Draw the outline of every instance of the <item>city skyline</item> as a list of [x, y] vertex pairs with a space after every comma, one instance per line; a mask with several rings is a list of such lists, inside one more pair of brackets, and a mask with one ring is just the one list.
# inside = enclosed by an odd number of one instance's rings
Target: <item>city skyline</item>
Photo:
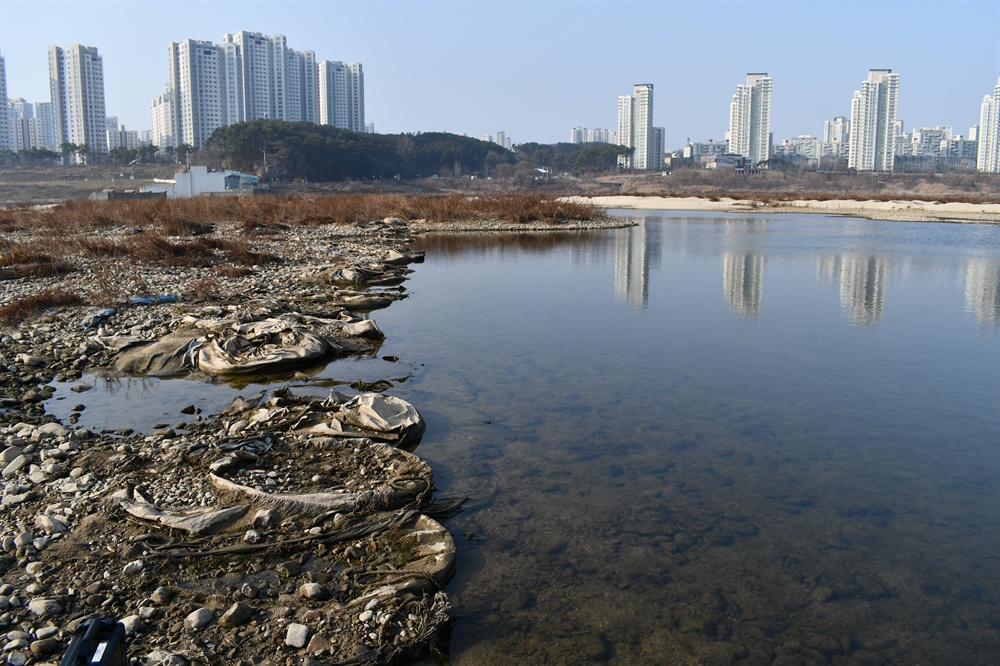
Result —
[[[413, 2], [287, 2], [279, 6], [255, 2], [86, 2], [5, 0], [0, 6], [0, 52], [6, 60], [8, 96], [35, 102], [48, 101], [45, 53], [50, 44], [96, 46], [104, 60], [108, 113], [131, 129], [150, 129], [150, 101], [162, 92], [167, 73], [162, 53], [170, 43], [190, 39], [215, 42], [234, 28], [287, 36], [289, 49], [313, 49], [317, 58], [365, 63], [367, 120], [381, 133], [444, 131], [480, 136], [503, 130], [515, 142], [565, 142], [568, 127], [614, 127], [614, 100], [638, 80], [653, 83], [660, 92], [652, 124], [663, 128], [668, 151], [693, 141], [724, 138], [733, 88], [748, 72], [766, 71], [774, 81], [771, 123], [775, 140], [805, 134], [821, 136], [824, 121], [850, 114], [851, 97], [865, 71], [889, 67], [904, 78], [897, 117], [911, 127], [951, 126], [960, 135], [978, 122], [980, 104], [1000, 73], [1000, 4], [992, 0], [958, 0], [952, 3], [865, 2], [863, 18], [849, 10], [860, 3], [612, 2]], [[637, 15], [650, 36], [621, 48], [607, 27], [611, 17]], [[836, 35], [855, 34], [858, 22], [894, 27], [878, 39], [845, 41]], [[928, 39], [950, 23], [961, 26], [961, 49]]]

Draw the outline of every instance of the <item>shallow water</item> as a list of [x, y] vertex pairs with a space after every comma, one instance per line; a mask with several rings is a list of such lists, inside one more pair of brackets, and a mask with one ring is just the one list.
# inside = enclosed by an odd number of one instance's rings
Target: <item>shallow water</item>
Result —
[[[994, 664], [1000, 646], [1000, 226], [875, 222], [813, 215], [760, 216], [619, 211], [639, 224], [629, 229], [587, 233], [425, 236], [418, 243], [428, 256], [406, 284], [411, 297], [373, 315], [388, 338], [379, 353], [399, 356], [397, 365], [377, 359], [334, 362], [316, 376], [328, 382], [406, 377], [389, 392], [414, 403], [429, 423], [417, 453], [433, 464], [440, 496], [469, 496], [465, 511], [447, 523], [460, 544], [458, 573], [447, 588], [459, 612], [451, 645], [451, 664], [568, 663], [847, 663]], [[189, 382], [148, 380], [106, 401], [127, 404], [133, 420], [168, 421], [174, 393], [209, 413], [228, 403], [236, 390]], [[58, 402], [86, 402], [84, 418], [102, 421], [98, 389]]]

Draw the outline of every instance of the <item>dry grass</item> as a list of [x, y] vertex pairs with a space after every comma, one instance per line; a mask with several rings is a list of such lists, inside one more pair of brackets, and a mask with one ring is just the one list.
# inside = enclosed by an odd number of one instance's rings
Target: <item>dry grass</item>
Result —
[[59, 289], [49, 289], [24, 298], [16, 300], [0, 308], [0, 324], [7, 326], [17, 325], [21, 322], [39, 315], [52, 308], [79, 305], [82, 301], [80, 296], [72, 292]]

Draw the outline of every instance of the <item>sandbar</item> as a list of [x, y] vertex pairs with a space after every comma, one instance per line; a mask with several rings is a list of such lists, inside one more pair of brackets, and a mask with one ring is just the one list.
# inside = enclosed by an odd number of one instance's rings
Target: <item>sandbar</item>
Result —
[[1000, 203], [970, 203], [911, 200], [895, 200], [891, 201], [838, 199], [777, 201], [769, 203], [751, 200], [731, 198], [673, 197], [614, 195], [616, 196], [566, 197], [570, 201], [588, 203], [607, 209], [626, 209], [649, 210], [780, 213], [815, 213], [883, 220], [949, 222], [971, 222], [1000, 224]]

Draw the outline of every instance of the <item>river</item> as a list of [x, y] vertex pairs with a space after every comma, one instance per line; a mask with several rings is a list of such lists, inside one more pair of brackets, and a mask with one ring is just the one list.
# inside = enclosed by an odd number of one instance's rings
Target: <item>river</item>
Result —
[[[329, 381], [397, 379], [390, 392], [416, 405], [429, 424], [417, 452], [434, 466], [439, 497], [468, 496], [464, 511], [447, 523], [459, 544], [458, 572], [447, 588], [456, 609], [450, 661], [453, 666], [519, 663], [699, 664], [844, 663], [994, 664], [1000, 642], [1000, 226], [888, 222], [822, 216], [612, 211], [637, 223], [628, 229], [551, 234], [422, 235], [415, 247], [428, 253], [406, 284], [411, 296], [374, 315], [388, 339], [378, 354], [399, 357], [394, 365], [379, 359], [337, 361], [319, 375]], [[108, 388], [109, 404], [160, 394], [156, 379]], [[206, 400], [227, 403], [235, 389], [205, 386]], [[105, 418], [92, 397], [87, 418]]]

